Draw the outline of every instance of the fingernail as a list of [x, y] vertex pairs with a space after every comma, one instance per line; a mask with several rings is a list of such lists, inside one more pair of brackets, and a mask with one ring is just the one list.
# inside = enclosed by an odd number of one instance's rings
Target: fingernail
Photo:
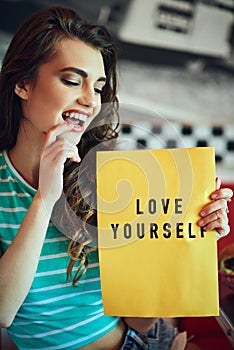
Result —
[[216, 199], [217, 198], [217, 194], [212, 194], [211, 197], [211, 199]]
[[204, 220], [199, 220], [198, 223], [199, 226], [202, 226], [204, 224]]
[[203, 216], [207, 215], [206, 214], [206, 212], [205, 211], [201, 211], [200, 215]]
[[71, 158], [72, 161], [76, 163], [78, 163], [82, 160], [79, 158]]

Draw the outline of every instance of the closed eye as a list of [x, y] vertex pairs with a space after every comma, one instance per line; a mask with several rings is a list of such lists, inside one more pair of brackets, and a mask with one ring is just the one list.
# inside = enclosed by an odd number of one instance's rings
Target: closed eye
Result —
[[81, 84], [76, 81], [73, 81], [65, 79], [62, 79], [62, 81], [65, 85], [70, 86], [78, 86]]
[[103, 90], [96, 88], [94, 90], [96, 94], [102, 94]]

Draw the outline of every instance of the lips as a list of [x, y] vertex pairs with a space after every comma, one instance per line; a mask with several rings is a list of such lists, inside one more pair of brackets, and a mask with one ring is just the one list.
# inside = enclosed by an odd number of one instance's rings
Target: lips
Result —
[[81, 113], [77, 111], [67, 111], [62, 114], [63, 119], [67, 122], [67, 123], [72, 124], [75, 126], [83, 127], [88, 117], [88, 115]]

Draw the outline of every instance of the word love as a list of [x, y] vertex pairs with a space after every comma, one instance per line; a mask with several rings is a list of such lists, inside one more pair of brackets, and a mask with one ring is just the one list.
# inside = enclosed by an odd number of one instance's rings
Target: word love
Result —
[[[163, 198], [158, 201], [155, 199], [149, 199], [147, 209], [149, 214], [155, 214], [159, 211], [157, 210], [162, 210], [164, 214], [167, 214], [169, 209], [173, 206], [173, 212], [176, 214], [182, 214], [182, 198], [174, 198], [176, 199], [172, 200], [169, 198]], [[144, 212], [141, 208], [141, 204], [140, 199], [136, 199], [136, 214], [138, 215], [142, 215], [145, 213]]]

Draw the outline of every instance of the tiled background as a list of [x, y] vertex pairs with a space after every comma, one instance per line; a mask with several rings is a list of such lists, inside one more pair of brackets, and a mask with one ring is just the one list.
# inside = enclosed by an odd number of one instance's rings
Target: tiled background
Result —
[[158, 66], [122, 60], [119, 67], [120, 81], [120, 109], [121, 127], [120, 138], [130, 141], [123, 147], [138, 148], [144, 147], [156, 149], [161, 148], [208, 146], [214, 146], [216, 153], [217, 173], [224, 181], [234, 182], [234, 110], [233, 106], [234, 96], [234, 75], [227, 72], [215, 70], [209, 70], [209, 67], [204, 67], [202, 61], [192, 62], [186, 67], [174, 67]]
[[[210, 146], [215, 146], [218, 175], [225, 180], [234, 181], [234, 110], [233, 106], [234, 96], [234, 50], [228, 55], [226, 51], [224, 62], [217, 60], [225, 65], [224, 69], [216, 69], [213, 64], [216, 60], [197, 55], [187, 57], [185, 62], [183, 56], [178, 56], [172, 51], [167, 53], [159, 50], [143, 50], [142, 46], [137, 47], [129, 46], [123, 48], [120, 44], [119, 81], [119, 96], [121, 111], [121, 131], [120, 136], [132, 140], [131, 147], [135, 148], [144, 146], [148, 148]], [[0, 4], [0, 29], [0, 60], [3, 55], [12, 35], [19, 23], [38, 7], [43, 5], [64, 4], [75, 9], [81, 14], [92, 21], [100, 21], [108, 26], [118, 39], [120, 35], [122, 26], [126, 18], [131, 17], [135, 25], [130, 34], [134, 37], [138, 31], [142, 29], [143, 23], [152, 17], [149, 9], [164, 5], [178, 6], [171, 0], [147, 0], [143, 3], [139, 0], [89, 0], [62, 0], [58, 1], [44, 0], [31, 1], [3, 0]], [[205, 23], [193, 22], [201, 25], [205, 32], [210, 33], [209, 40], [220, 51], [228, 42], [226, 36], [220, 34], [224, 29], [222, 21], [212, 21], [211, 13], [219, 11], [223, 18], [224, 13], [230, 17], [232, 1], [199, 0], [195, 6], [210, 5], [207, 10], [211, 18], [206, 17]], [[142, 11], [134, 12], [134, 16], [125, 16], [129, 4], [142, 7]], [[197, 38], [204, 44], [202, 33], [198, 31]], [[159, 39], [160, 33], [152, 32], [156, 35], [154, 39]], [[173, 41], [178, 34], [171, 33]], [[213, 31], [207, 24], [213, 25]], [[126, 126], [127, 122], [131, 124], [130, 128]], [[229, 11], [223, 8], [230, 7]], [[197, 13], [195, 10], [193, 20]]]

